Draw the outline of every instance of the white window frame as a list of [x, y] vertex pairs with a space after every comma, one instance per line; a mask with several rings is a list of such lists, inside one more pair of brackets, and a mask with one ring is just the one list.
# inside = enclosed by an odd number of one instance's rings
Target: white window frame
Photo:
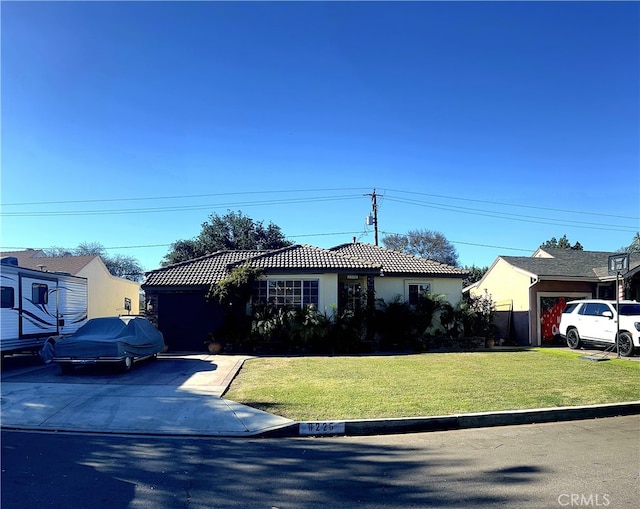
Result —
[[405, 280], [405, 302], [411, 305], [415, 305], [417, 303], [410, 303], [410, 286], [418, 286], [418, 296], [421, 292], [422, 291], [420, 287], [424, 286], [428, 286], [426, 294], [430, 294], [433, 293], [433, 280]]
[[[281, 278], [271, 277], [272, 278], [260, 279], [255, 283], [261, 285], [266, 285], [266, 291], [265, 302], [280, 307], [297, 307], [301, 308], [307, 305], [313, 304], [317, 307], [319, 305], [320, 291], [320, 280], [317, 278], [301, 278], [285, 277]], [[316, 282], [315, 293], [315, 301], [313, 301], [314, 294], [311, 283]], [[271, 292], [274, 287], [277, 289], [276, 295], [272, 296]], [[287, 298], [291, 298], [291, 302], [287, 302]], [[299, 287], [295, 284], [299, 282]]]

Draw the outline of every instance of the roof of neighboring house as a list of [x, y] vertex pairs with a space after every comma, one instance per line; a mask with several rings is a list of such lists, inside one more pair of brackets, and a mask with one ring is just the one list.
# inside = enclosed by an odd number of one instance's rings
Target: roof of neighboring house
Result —
[[73, 256], [50, 257], [42, 256], [42, 251], [34, 250], [24, 250], [26, 251], [6, 252], [1, 252], [0, 257], [15, 257], [18, 262], [17, 266], [37, 270], [42, 270], [48, 272], [61, 272], [75, 275], [99, 255]]
[[369, 244], [353, 242], [341, 245], [331, 248], [331, 251], [338, 253], [372, 261], [378, 263], [382, 266], [382, 271], [387, 275], [412, 275], [421, 276], [430, 275], [444, 277], [467, 277], [468, 271], [460, 268], [426, 259], [417, 257], [404, 253]]
[[235, 251], [221, 251], [195, 259], [182, 262], [155, 270], [147, 272], [143, 287], [158, 286], [208, 286], [221, 280], [228, 274], [228, 265], [265, 253], [265, 250], [239, 250]]
[[0, 252], [0, 258], [13, 257], [17, 259], [19, 266], [27, 267], [24, 263], [33, 258], [43, 256], [44, 252], [40, 250], [30, 249], [15, 251], [4, 251]]
[[[499, 260], [503, 260], [512, 266], [529, 273], [539, 279], [607, 281], [616, 277], [608, 272], [608, 260], [610, 256], [621, 253], [610, 252], [586, 251], [568, 249], [546, 248], [539, 249], [530, 257], [499, 256], [495, 261], [481, 280], [462, 290], [466, 292], [473, 287], [479, 286]], [[640, 253], [630, 253], [628, 276], [640, 271]]]
[[[542, 251], [553, 257], [543, 257], [539, 255], [532, 257], [517, 257], [505, 256], [499, 257], [513, 266], [519, 268], [539, 277], [551, 277], [601, 279], [608, 277], [608, 257], [618, 253], [610, 252], [585, 251], [566, 249], [545, 249]], [[630, 258], [630, 268], [640, 265], [640, 256], [632, 254]]]

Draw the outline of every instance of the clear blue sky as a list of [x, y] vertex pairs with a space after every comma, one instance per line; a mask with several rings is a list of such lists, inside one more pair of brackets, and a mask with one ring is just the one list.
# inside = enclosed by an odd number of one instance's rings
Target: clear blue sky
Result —
[[210, 2], [179, 3], [161, 2], [1, 2], [2, 82], [2, 249], [74, 247], [83, 242], [100, 242], [114, 253], [136, 256], [146, 270], [155, 269], [173, 241], [195, 237], [209, 214], [240, 210], [254, 219], [277, 224], [291, 241], [327, 247], [357, 239], [374, 243], [373, 229], [364, 225], [372, 203], [367, 193], [378, 190], [380, 236], [422, 228], [442, 232], [456, 247], [462, 265], [490, 265], [498, 255], [530, 255], [543, 241], [566, 234], [589, 250], [614, 250], [630, 244], [640, 225], [640, 4], [636, 2], [410, 2], [406, 3]]

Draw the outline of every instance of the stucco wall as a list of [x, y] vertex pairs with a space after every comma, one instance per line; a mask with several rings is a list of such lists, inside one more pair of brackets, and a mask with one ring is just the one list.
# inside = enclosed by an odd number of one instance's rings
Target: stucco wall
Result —
[[[79, 271], [77, 275], [88, 279], [88, 318], [115, 316], [126, 314], [139, 314], [139, 300], [140, 284], [135, 282], [112, 276], [100, 258], [96, 258]], [[131, 299], [131, 311], [127, 312], [124, 308], [124, 297]]]
[[375, 295], [376, 299], [382, 299], [386, 302], [391, 302], [398, 294], [404, 301], [408, 301], [408, 284], [419, 283], [431, 283], [431, 293], [444, 296], [442, 297], [454, 306], [461, 300], [462, 294], [462, 280], [459, 278], [404, 278], [388, 276], [375, 277]]
[[510, 302], [514, 312], [518, 312], [529, 311], [530, 307], [529, 294], [529, 287], [531, 284], [531, 276], [516, 269], [502, 259], [498, 259], [479, 285], [471, 290], [472, 295], [478, 297], [483, 296], [487, 293], [489, 294], [494, 303], [501, 303]]

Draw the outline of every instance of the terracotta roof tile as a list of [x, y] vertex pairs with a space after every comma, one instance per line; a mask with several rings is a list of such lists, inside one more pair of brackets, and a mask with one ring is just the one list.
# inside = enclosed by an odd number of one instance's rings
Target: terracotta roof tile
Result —
[[199, 287], [208, 286], [224, 279], [234, 267], [247, 263], [251, 266], [269, 271], [282, 272], [286, 271], [297, 272], [349, 272], [377, 274], [382, 270], [387, 274], [428, 275], [448, 277], [463, 277], [467, 274], [465, 270], [366, 244], [347, 244], [330, 249], [325, 249], [307, 245], [295, 245], [271, 251], [221, 251], [203, 257], [147, 272], [143, 288], [168, 286]]
[[208, 286], [221, 280], [228, 274], [228, 265], [265, 253], [265, 250], [239, 250], [237, 251], [221, 251], [201, 257], [147, 272], [143, 287], [158, 286]]
[[307, 245], [296, 245], [269, 252], [252, 258], [247, 262], [252, 266], [267, 269], [280, 269], [285, 270], [289, 269], [298, 271], [303, 270], [324, 270], [329, 271], [352, 270], [372, 272], [378, 272], [381, 267], [379, 263], [333, 252], [329, 250]]
[[383, 272], [390, 275], [397, 274], [422, 276], [429, 275], [451, 277], [464, 277], [469, 273], [466, 270], [456, 267], [402, 253], [381, 247], [363, 243], [348, 243], [331, 248], [331, 251], [338, 253], [372, 261], [381, 264]]

